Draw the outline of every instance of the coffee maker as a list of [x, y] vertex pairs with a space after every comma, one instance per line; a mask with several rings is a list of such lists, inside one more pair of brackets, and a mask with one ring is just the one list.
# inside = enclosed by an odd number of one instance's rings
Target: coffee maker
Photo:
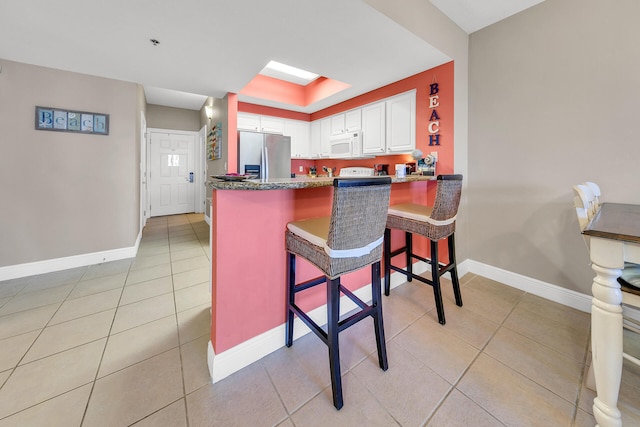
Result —
[[374, 175], [377, 176], [385, 176], [389, 175], [388, 170], [389, 172], [389, 164], [374, 164], [373, 169], [374, 167]]

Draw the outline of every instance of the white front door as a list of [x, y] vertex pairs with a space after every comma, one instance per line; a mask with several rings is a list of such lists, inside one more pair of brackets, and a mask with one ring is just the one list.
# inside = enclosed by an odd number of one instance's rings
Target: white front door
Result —
[[195, 160], [196, 133], [192, 132], [179, 133], [150, 131], [150, 177], [149, 181], [150, 191], [150, 209], [151, 217], [195, 212], [195, 183], [196, 179]]

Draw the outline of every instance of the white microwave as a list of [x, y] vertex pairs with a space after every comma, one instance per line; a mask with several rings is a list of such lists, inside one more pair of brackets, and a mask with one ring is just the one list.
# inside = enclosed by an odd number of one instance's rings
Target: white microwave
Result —
[[361, 130], [356, 132], [352, 132], [330, 137], [330, 158], [345, 158], [362, 157], [362, 134]]

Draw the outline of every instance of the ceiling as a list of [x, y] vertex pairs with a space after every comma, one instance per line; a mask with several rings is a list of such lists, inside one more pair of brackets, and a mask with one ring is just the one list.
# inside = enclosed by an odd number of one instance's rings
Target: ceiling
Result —
[[[304, 107], [283, 104], [240, 95], [240, 101], [310, 113], [447, 62], [450, 58], [360, 0], [181, 0], [112, 0], [104, 2], [81, 0], [3, 0], [0, 9], [0, 58], [20, 62], [143, 84], [148, 103], [199, 110], [208, 96], [223, 98], [227, 92], [238, 93], [271, 59], [352, 85], [348, 89]], [[469, 34], [543, 0], [429, 0]], [[149, 39], [159, 40], [155, 47]]]

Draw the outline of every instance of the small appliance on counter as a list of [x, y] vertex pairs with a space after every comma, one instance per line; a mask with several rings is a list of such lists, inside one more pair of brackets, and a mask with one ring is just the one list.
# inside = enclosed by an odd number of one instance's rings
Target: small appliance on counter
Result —
[[339, 176], [342, 177], [366, 177], [375, 176], [374, 174], [375, 170], [373, 168], [361, 167], [346, 167], [340, 169]]
[[389, 164], [374, 164], [374, 175], [377, 176], [388, 176], [389, 174]]
[[423, 151], [417, 149], [412, 152], [412, 156], [417, 162], [417, 174], [425, 176], [435, 176], [436, 174], [437, 152], [433, 152], [425, 157], [423, 159]]

